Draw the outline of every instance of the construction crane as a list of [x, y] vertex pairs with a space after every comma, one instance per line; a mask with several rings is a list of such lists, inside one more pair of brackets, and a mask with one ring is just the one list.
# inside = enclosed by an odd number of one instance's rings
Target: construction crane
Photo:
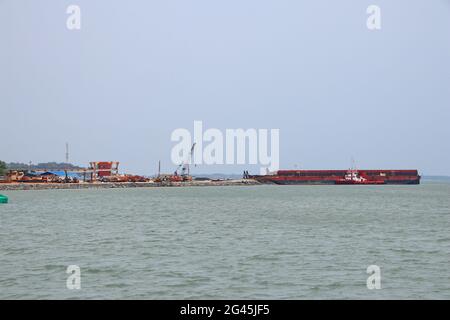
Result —
[[180, 176], [184, 179], [182, 180], [190, 180], [192, 179], [190, 175], [190, 163], [193, 157], [193, 154], [196, 143], [193, 143], [192, 148], [191, 146], [190, 152], [186, 160], [181, 163], [177, 168], [175, 171], [174, 175], [177, 176], [178, 174], [178, 172], [181, 168], [181, 172]]

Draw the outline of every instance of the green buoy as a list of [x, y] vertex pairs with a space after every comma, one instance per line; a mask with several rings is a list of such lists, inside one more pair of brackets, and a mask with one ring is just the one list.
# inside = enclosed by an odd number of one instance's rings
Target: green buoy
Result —
[[8, 203], [8, 197], [5, 196], [0, 194], [0, 203]]

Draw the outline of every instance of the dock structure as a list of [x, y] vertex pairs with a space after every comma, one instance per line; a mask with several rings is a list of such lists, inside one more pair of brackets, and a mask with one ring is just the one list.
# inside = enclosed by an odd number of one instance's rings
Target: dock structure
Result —
[[67, 182], [74, 180], [78, 181], [81, 180], [85, 182], [89, 181], [93, 182], [105, 179], [119, 177], [119, 161], [91, 161], [88, 168], [82, 168], [72, 169], [68, 168], [55, 170], [50, 168], [37, 169], [33, 170], [28, 169], [20, 170], [10, 170], [5, 181], [0, 181], [1, 183], [10, 182], [52, 182], [63, 179]]
[[90, 162], [89, 172], [91, 173], [91, 181], [96, 180], [100, 178], [119, 175], [118, 174], [118, 172], [119, 162], [115, 161], [97, 161], [93, 162]]
[[27, 190], [42, 190], [65, 189], [100, 189], [123, 188], [162, 187], [209, 187], [232, 186], [250, 186], [261, 185], [258, 181], [250, 179], [239, 179], [235, 180], [224, 180], [218, 181], [214, 180], [202, 181], [188, 181], [172, 182], [168, 181], [158, 182], [153, 181], [145, 182], [111, 182], [65, 183], [0, 183], [0, 190], [8, 191]]

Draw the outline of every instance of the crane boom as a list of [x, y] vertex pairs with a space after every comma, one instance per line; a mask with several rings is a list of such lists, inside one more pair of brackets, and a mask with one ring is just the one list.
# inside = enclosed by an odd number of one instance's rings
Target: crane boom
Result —
[[178, 171], [180, 170], [181, 167], [181, 176], [185, 177], [189, 177], [190, 173], [190, 163], [193, 157], [194, 150], [196, 145], [196, 143], [194, 142], [190, 150], [190, 152], [186, 160], [184, 161], [179, 165], [178, 166], [175, 172], [175, 175], [178, 175]]

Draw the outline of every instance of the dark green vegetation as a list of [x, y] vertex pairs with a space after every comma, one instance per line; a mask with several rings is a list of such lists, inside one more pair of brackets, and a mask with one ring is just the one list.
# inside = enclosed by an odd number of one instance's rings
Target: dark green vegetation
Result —
[[44, 163], [32, 164], [31, 165], [23, 163], [11, 163], [7, 164], [7, 169], [10, 170], [64, 170], [75, 170], [82, 169], [81, 167], [68, 163], [67, 163], [46, 162], [48, 163]]
[[6, 163], [0, 160], [0, 176], [5, 174], [6, 172], [7, 167]]

